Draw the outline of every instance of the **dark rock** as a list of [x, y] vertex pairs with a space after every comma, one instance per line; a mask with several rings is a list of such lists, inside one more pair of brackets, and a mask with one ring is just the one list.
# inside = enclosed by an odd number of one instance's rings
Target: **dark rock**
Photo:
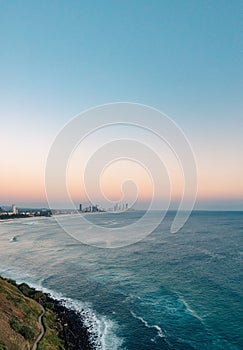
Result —
[[47, 302], [51, 302], [54, 306], [52, 311], [56, 314], [58, 319], [62, 326], [62, 330], [59, 335], [63, 340], [64, 342], [65, 349], [70, 350], [93, 350], [96, 348], [92, 342], [89, 328], [85, 326], [82, 320], [81, 313], [73, 310], [69, 309], [62, 305], [61, 301], [53, 299], [49, 296], [47, 296]]

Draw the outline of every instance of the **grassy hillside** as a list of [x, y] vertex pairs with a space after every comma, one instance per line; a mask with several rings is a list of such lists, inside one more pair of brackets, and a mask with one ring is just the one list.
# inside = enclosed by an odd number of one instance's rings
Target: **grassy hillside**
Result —
[[13, 281], [11, 282], [0, 277], [0, 350], [27, 350], [32, 348], [34, 342], [40, 333], [38, 318], [41, 313], [41, 309], [40, 306], [36, 300], [41, 301], [46, 311], [43, 321], [45, 328], [45, 334], [38, 347], [39, 350], [44, 350], [64, 349], [62, 341], [58, 335], [62, 327], [57, 320], [56, 316], [51, 309], [51, 303], [45, 303], [45, 296], [43, 293], [36, 291], [24, 284], [17, 286]]

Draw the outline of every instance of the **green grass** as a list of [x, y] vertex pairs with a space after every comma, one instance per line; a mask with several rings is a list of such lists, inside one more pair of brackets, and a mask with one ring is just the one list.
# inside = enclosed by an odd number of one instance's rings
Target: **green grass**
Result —
[[64, 346], [63, 341], [59, 338], [58, 334], [62, 328], [60, 324], [57, 320], [56, 315], [51, 310], [47, 310], [47, 311], [44, 317], [43, 316], [43, 321], [45, 329], [45, 335], [40, 342], [38, 348], [38, 350], [46, 350], [65, 349]]
[[26, 284], [22, 284], [18, 287], [15, 281], [8, 281], [0, 277], [0, 350], [9, 350], [7, 349], [24, 350], [27, 348], [32, 348], [34, 342], [40, 333], [38, 318], [41, 313], [41, 308], [37, 301], [41, 301], [46, 311], [46, 313], [43, 318], [45, 333], [42, 339], [38, 345], [38, 350], [57, 350], [65, 349], [62, 341], [59, 337], [59, 333], [62, 328], [61, 324], [57, 320], [55, 313], [50, 309], [54, 308], [52, 303], [47, 303], [45, 294], [30, 287]]

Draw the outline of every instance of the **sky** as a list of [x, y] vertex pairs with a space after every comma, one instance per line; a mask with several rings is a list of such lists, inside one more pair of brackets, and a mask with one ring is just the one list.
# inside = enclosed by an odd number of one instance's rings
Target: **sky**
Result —
[[[212, 209], [243, 210], [243, 103], [242, 24], [243, 2], [238, 0], [230, 1], [223, 0], [207, 1], [178, 0], [148, 1], [75, 1], [8, 1], [0, 0], [0, 145], [1, 149], [0, 192], [0, 205], [15, 203], [19, 206], [46, 206], [45, 183], [45, 165], [51, 145], [60, 131], [75, 115], [95, 106], [115, 102], [129, 102], [147, 105], [164, 112], [183, 130], [193, 149], [198, 169], [198, 191], [196, 209]], [[144, 180], [147, 184], [140, 194], [141, 201], [145, 200], [151, 191], [150, 178], [135, 165], [122, 163], [113, 166], [113, 173], [105, 170], [103, 179], [105, 192], [114, 201], [119, 200], [119, 182], [122, 166], [139, 183]], [[74, 178], [68, 182], [75, 201], [79, 202], [79, 193], [82, 198], [82, 189], [78, 188], [79, 179]], [[96, 141], [91, 138], [89, 149], [96, 146]], [[174, 181], [176, 187], [180, 187], [180, 178]], [[89, 154], [83, 149], [83, 156]]]

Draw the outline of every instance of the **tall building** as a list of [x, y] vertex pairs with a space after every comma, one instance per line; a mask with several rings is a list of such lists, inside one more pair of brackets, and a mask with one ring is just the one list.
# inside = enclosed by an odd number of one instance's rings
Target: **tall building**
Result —
[[14, 215], [18, 214], [18, 210], [15, 204], [12, 205], [12, 210], [13, 214], [16, 214]]
[[96, 204], [97, 205], [92, 205], [91, 210], [93, 212], [98, 212], [98, 205]]
[[79, 204], [79, 211], [82, 212], [82, 204]]

